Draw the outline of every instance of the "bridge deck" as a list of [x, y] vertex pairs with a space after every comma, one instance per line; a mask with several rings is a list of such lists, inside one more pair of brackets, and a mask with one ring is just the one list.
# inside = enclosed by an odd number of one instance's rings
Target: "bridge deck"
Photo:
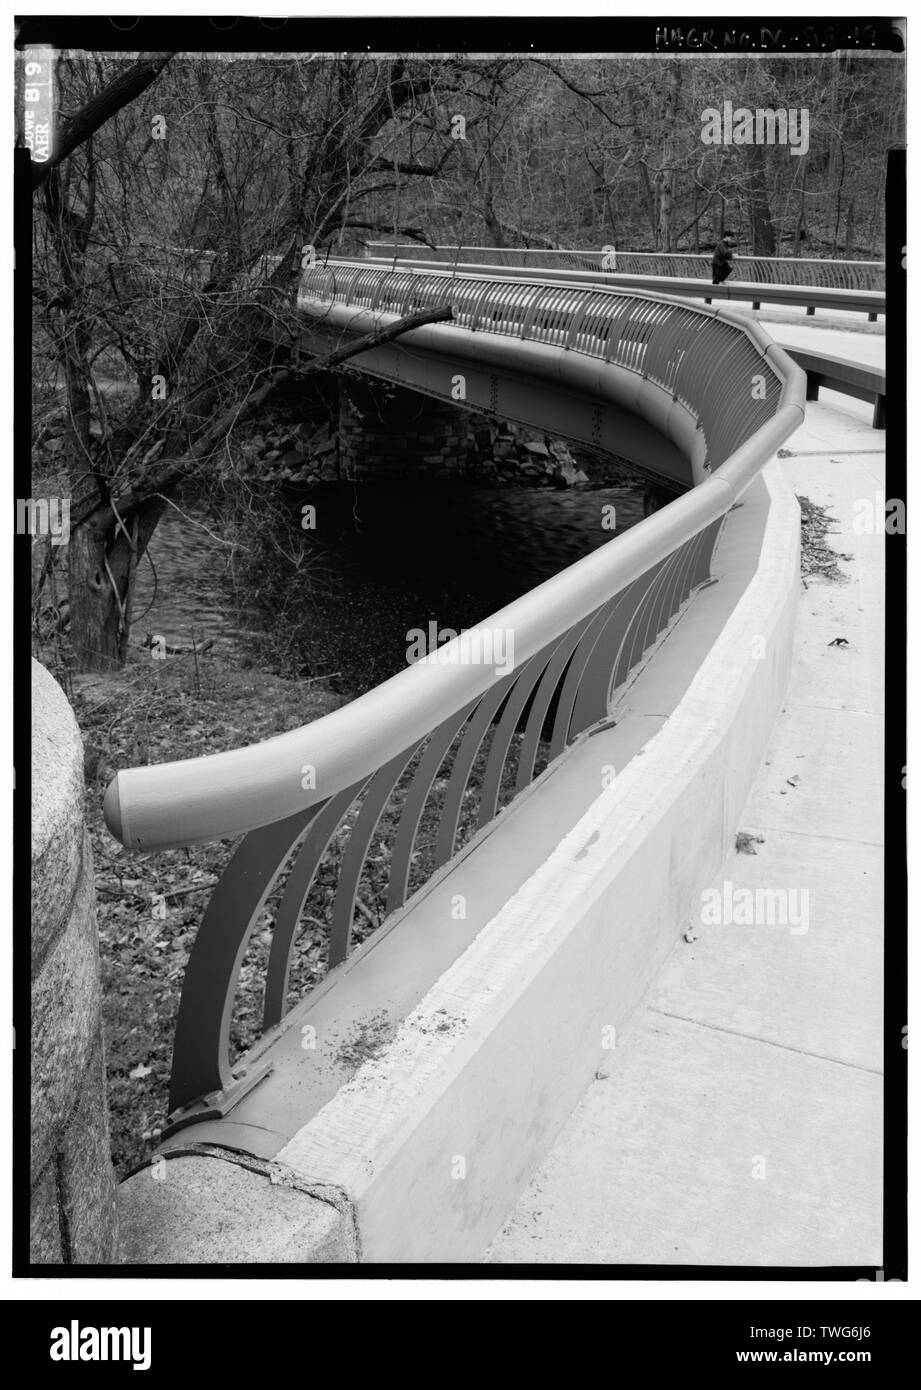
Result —
[[882, 945], [883, 535], [854, 533], [854, 501], [885, 495], [883, 436], [871, 429], [869, 407], [834, 397], [834, 408], [810, 403], [805, 424], [788, 443], [793, 456], [778, 463], [793, 491], [831, 509], [841, 528], [828, 544], [853, 557], [846, 585], [813, 584], [802, 594], [789, 696], [746, 807], [742, 829], [764, 837], [755, 854], [731, 854], [712, 887], [809, 890], [809, 930], [795, 935], [785, 926], [698, 925], [699, 940], [679, 943], [612, 1058], [608, 1079], [597, 1079], [573, 1114], [486, 1257], [492, 1262], [774, 1265], [880, 1265], [882, 1252]]

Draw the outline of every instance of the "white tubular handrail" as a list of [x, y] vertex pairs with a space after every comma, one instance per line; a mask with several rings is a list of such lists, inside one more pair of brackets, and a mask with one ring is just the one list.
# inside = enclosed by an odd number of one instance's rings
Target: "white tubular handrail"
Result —
[[[659, 561], [723, 516], [804, 417], [805, 376], [757, 324], [727, 312], [647, 296], [565, 287], [560, 305], [544, 306], [545, 326], [537, 303], [542, 287], [484, 281], [335, 263], [305, 272], [301, 298], [314, 304], [376, 304], [378, 317], [451, 301], [456, 319], [445, 333], [493, 333], [516, 338], [529, 315], [528, 337], [549, 352], [584, 354], [594, 359], [593, 371], [634, 371], [641, 390], [686, 402], [708, 434], [713, 473], [688, 493], [496, 613], [475, 628], [345, 706], [301, 728], [243, 749], [120, 772], [106, 790], [105, 815], [110, 831], [129, 847], [152, 850], [230, 837], [284, 820], [352, 786], [485, 692], [498, 678], [495, 667], [463, 660], [460, 645], [502, 629], [514, 633], [515, 670]], [[770, 383], [767, 399], [751, 397], [751, 367], [759, 368]], [[442, 330], [436, 325], [404, 335], [406, 345], [431, 343]], [[617, 323], [617, 341], [609, 341], [610, 323]], [[558, 346], [572, 341], [578, 328], [579, 348]], [[726, 363], [738, 358], [731, 380]], [[739, 400], [728, 403], [729, 382]]]

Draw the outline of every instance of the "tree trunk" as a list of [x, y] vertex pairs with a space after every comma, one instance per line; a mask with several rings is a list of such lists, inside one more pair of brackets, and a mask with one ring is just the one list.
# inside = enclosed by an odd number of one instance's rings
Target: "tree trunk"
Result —
[[776, 239], [768, 195], [764, 146], [754, 144], [747, 147], [750, 178], [750, 212], [752, 236], [752, 254], [756, 256], [767, 256], [772, 257], [776, 255]]
[[639, 160], [639, 167], [643, 181], [646, 206], [650, 222], [653, 250], [657, 249], [656, 239], [657, 235], [657, 216], [655, 195], [646, 160]]
[[33, 162], [31, 169], [32, 190], [41, 186], [61, 162], [80, 146], [88, 141], [96, 131], [155, 82], [166, 65], [174, 54], [170, 52], [141, 54], [131, 68], [120, 73], [80, 108], [64, 121], [53, 156], [47, 162]]
[[492, 245], [498, 248], [506, 248], [506, 243], [501, 223], [494, 210], [492, 191], [491, 187], [484, 196], [483, 220], [488, 230]]
[[137, 568], [166, 505], [162, 498], [151, 497], [144, 500], [133, 513], [122, 517], [123, 529], [110, 513], [98, 512], [74, 529], [70, 538], [68, 587], [70, 606], [70, 635], [79, 670], [105, 672], [120, 668], [126, 660], [130, 635], [131, 614]]
[[839, 165], [838, 177], [835, 200], [835, 213], [832, 243], [832, 255], [837, 257], [842, 207], [843, 186], [845, 178], [846, 164], [846, 158], [844, 145], [841, 141], [837, 154]]
[[[120, 613], [106, 569], [106, 533], [88, 524], [78, 527], [72, 534], [68, 549], [68, 586], [70, 606], [70, 636], [78, 670], [104, 672], [118, 669], [122, 663], [119, 627]], [[112, 572], [117, 584], [125, 577]]]
[[674, 249], [674, 189], [675, 133], [676, 114], [681, 82], [681, 66], [676, 62], [671, 65], [662, 108], [663, 141], [662, 150], [662, 163], [655, 177], [657, 227], [655, 245], [665, 253], [671, 253]]
[[845, 259], [853, 259], [854, 227], [853, 229], [855, 206], [854, 201], [852, 198], [848, 205], [846, 217], [845, 244]]
[[808, 237], [808, 230], [806, 225], [805, 202], [805, 189], [801, 189], [801, 195], [796, 234], [794, 254], [799, 257], [802, 253], [802, 248], [804, 243]]
[[673, 192], [672, 175], [670, 170], [661, 170], [656, 177], [658, 229], [656, 239], [657, 249], [670, 254], [673, 250]]

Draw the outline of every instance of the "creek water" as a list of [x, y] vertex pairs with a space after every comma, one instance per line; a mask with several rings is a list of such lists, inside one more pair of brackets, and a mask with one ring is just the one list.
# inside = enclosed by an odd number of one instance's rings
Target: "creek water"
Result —
[[131, 641], [136, 645], [144, 643], [147, 637], [162, 637], [168, 646], [185, 647], [211, 640], [215, 653], [236, 663], [245, 656], [264, 620], [255, 607], [243, 611], [229, 603], [222, 579], [230, 551], [221, 531], [221, 517], [194, 496], [177, 496], [174, 506], [167, 506], [138, 569], [132, 614]]
[[[307, 676], [334, 676], [343, 690], [355, 697], [405, 666], [411, 631], [466, 629], [643, 519], [642, 494], [638, 488], [566, 489], [468, 486], [399, 490], [365, 484], [326, 484], [286, 495], [284, 514], [291, 516], [283, 546], [309, 563], [282, 576], [283, 602], [239, 611], [229, 602], [223, 576], [229, 551], [221, 532], [221, 517], [193, 497], [176, 498], [180, 512], [169, 506], [149, 546], [152, 565], [143, 563], [137, 581], [132, 640], [139, 643], [149, 632], [176, 646], [212, 639], [217, 654], [235, 661], [258, 659], [258, 638], [270, 623], [289, 627], [295, 669]], [[315, 529], [304, 529], [302, 507], [308, 503], [316, 508]]]

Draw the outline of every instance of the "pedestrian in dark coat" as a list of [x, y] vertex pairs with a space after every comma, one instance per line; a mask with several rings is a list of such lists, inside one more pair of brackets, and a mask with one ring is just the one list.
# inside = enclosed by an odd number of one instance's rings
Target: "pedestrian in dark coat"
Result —
[[723, 282], [732, 272], [733, 249], [735, 245], [735, 233], [726, 229], [714, 249], [712, 261], [712, 284], [717, 285]]

